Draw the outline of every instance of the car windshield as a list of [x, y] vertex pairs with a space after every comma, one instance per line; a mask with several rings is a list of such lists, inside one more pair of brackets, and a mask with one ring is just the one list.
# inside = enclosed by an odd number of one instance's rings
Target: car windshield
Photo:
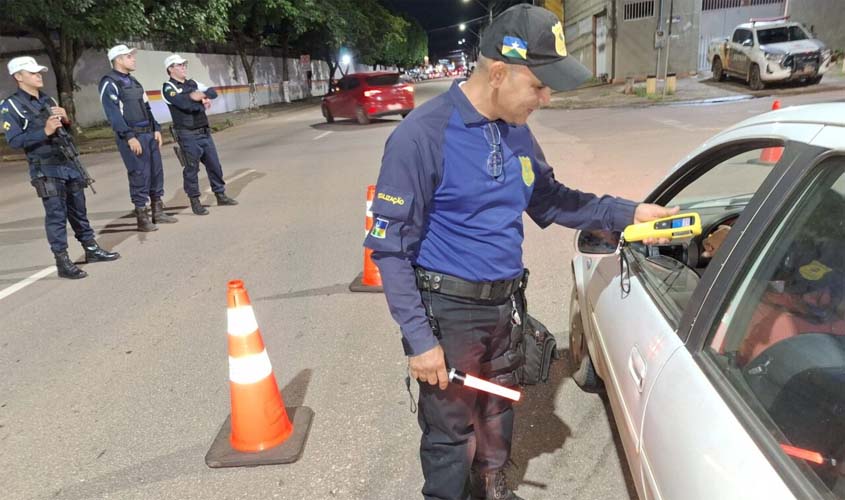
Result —
[[790, 26], [788, 27], [783, 27], [760, 30], [757, 31], [757, 35], [760, 46], [761, 45], [808, 39], [808, 37], [804, 30], [798, 26]]
[[387, 74], [385, 75], [381, 75], [368, 77], [366, 81], [369, 86], [389, 86], [396, 85], [399, 81], [399, 74]]

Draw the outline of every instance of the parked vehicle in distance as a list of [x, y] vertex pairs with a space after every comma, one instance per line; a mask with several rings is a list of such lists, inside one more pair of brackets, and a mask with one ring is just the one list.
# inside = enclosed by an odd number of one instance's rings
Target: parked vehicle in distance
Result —
[[662, 246], [620, 242], [619, 232], [581, 231], [576, 234], [577, 253], [572, 262], [569, 351], [574, 382], [588, 393], [605, 390], [640, 499], [845, 499], [845, 251], [845, 102], [786, 108], [754, 117], [717, 134], [680, 162], [644, 201], [696, 213], [703, 223], [701, 235]]
[[817, 84], [832, 65], [832, 52], [825, 44], [808, 33], [802, 24], [788, 21], [788, 17], [753, 20], [736, 27], [731, 38], [727, 38], [711, 42], [708, 53], [714, 80], [723, 81], [728, 75], [744, 79], [752, 90], [762, 90], [767, 83], [802, 80], [810, 84]]
[[361, 124], [370, 123], [371, 118], [397, 114], [404, 117], [414, 109], [414, 83], [401, 81], [399, 72], [369, 72], [349, 74], [340, 79], [333, 88], [333, 92], [323, 97], [321, 107], [322, 113], [327, 122], [331, 123], [336, 118], [354, 118]]

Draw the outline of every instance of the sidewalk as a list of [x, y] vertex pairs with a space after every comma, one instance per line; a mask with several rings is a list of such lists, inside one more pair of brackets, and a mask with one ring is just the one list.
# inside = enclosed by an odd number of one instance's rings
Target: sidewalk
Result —
[[[224, 113], [209, 115], [210, 126], [214, 132], [220, 131], [247, 121], [272, 117], [281, 114], [295, 112], [319, 104], [321, 97], [316, 96], [290, 103], [277, 103], [259, 107], [256, 111], [240, 110]], [[84, 129], [82, 135], [74, 140], [81, 154], [115, 151], [117, 150], [113, 133], [110, 127], [106, 125], [102, 125]], [[25, 155], [19, 150], [10, 148], [4, 138], [0, 140], [0, 162], [25, 161]], [[169, 123], [164, 123], [162, 127], [162, 137], [165, 145], [174, 142], [168, 130]]]
[[553, 94], [549, 108], [560, 109], [610, 108], [617, 107], [641, 107], [657, 105], [750, 99], [774, 95], [785, 95], [823, 92], [837, 90], [845, 90], [845, 76], [839, 66], [825, 75], [821, 83], [817, 85], [806, 85], [799, 83], [774, 84], [760, 91], [751, 91], [745, 83], [733, 78], [720, 83], [712, 80], [710, 72], [702, 73], [695, 77], [678, 79], [676, 93], [662, 97], [663, 81], [658, 81], [657, 95], [650, 97], [645, 95], [645, 82], [636, 83], [634, 87], [635, 93], [628, 95], [623, 94], [624, 84], [610, 84], [590, 86], [567, 92]]

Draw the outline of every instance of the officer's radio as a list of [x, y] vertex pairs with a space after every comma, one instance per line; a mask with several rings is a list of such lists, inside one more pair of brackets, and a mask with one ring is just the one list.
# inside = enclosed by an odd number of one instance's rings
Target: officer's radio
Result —
[[702, 231], [701, 219], [698, 213], [687, 213], [659, 219], [643, 223], [628, 225], [623, 232], [624, 241], [628, 243], [641, 241], [647, 239], [663, 239], [676, 240], [690, 238], [700, 235]]

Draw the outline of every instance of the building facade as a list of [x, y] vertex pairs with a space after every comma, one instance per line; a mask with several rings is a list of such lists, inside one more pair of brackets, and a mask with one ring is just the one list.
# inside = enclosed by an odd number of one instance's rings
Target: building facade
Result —
[[666, 71], [681, 75], [692, 74], [709, 69], [706, 54], [711, 40], [730, 36], [735, 26], [752, 18], [778, 17], [788, 13], [791, 20], [802, 22], [832, 49], [845, 49], [845, 31], [839, 27], [845, 20], [845, 3], [841, 0], [564, 0], [565, 33], [569, 52], [578, 59], [600, 79], [620, 81], [628, 77], [642, 78], [648, 75], [664, 75]]

